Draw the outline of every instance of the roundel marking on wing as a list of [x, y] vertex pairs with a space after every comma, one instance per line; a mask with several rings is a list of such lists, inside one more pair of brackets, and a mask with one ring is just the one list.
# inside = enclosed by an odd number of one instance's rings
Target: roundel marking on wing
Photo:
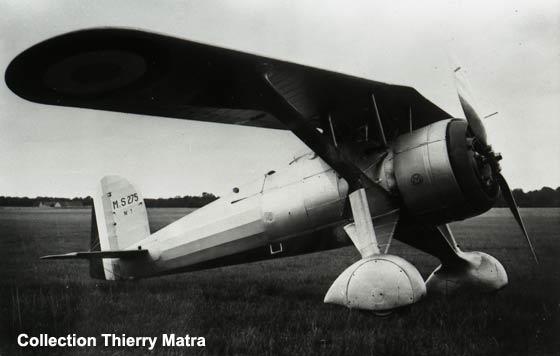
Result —
[[136, 53], [119, 50], [98, 50], [79, 53], [56, 62], [48, 67], [43, 77], [44, 84], [49, 88], [61, 93], [73, 95], [93, 95], [100, 94], [124, 87], [138, 80], [145, 74], [147, 67], [145, 59]]

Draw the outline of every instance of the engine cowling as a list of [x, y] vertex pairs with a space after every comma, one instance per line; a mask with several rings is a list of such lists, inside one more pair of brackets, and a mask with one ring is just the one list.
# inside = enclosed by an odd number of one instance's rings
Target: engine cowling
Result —
[[474, 143], [465, 120], [452, 119], [437, 122], [399, 137], [393, 145], [392, 168], [398, 193], [402, 198], [407, 209], [412, 215], [432, 223], [443, 223], [468, 218], [482, 213], [490, 209], [495, 202], [499, 193], [499, 187], [493, 176], [490, 164], [479, 154], [473, 148]]

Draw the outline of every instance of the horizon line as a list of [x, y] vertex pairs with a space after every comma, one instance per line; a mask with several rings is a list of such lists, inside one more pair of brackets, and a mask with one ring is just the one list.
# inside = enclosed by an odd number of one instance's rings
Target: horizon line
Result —
[[[15, 195], [17, 196], [11, 195], [0, 195], [0, 198], [25, 198], [30, 199], [45, 198], [80, 199], [84, 199], [92, 196], [76, 196], [72, 197], [64, 196], [42, 196], [38, 195], [34, 197]], [[202, 197], [204, 193], [210, 194], [216, 197], [220, 197], [214, 193], [208, 192], [203, 192], [198, 195], [184, 195], [180, 196], [180, 195], [165, 197], [159, 197], [155, 198], [151, 197], [144, 197], [144, 199], [167, 199], [182, 198], [187, 196], [194, 197]], [[511, 191], [520, 190], [524, 193], [544, 190], [542, 189], [547, 188], [554, 190], [560, 190], [560, 186], [555, 188], [548, 186], [543, 186], [538, 189], [528, 190], [526, 191], [522, 188], [513, 188]]]

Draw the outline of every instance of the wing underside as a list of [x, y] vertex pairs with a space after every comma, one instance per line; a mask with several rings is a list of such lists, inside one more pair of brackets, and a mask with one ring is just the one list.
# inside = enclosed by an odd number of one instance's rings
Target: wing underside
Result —
[[[326, 132], [333, 126], [340, 141], [355, 139], [363, 133], [363, 128], [373, 122], [374, 112], [371, 95], [374, 94], [383, 124], [389, 138], [409, 128], [411, 112], [415, 128], [449, 117], [445, 112], [423, 97], [413, 88], [382, 83], [306, 66], [138, 30], [114, 28], [101, 28], [77, 31], [49, 39], [24, 51], [12, 61], [7, 70], [5, 79], [10, 89], [23, 98], [39, 103], [86, 108], [278, 129], [287, 128], [262, 93], [265, 76], [281, 95], [297, 110], [310, 126], [322, 128]], [[332, 126], [327, 124], [327, 116], [331, 117]]]
[[13, 60], [6, 71], [6, 82], [10, 89], [23, 98], [40, 103], [231, 124], [290, 130], [343, 177], [347, 180], [352, 189], [368, 186], [379, 191], [377, 195], [388, 195], [364, 175], [359, 162], [362, 157], [386, 148], [387, 142], [403, 133], [450, 116], [410, 87], [387, 84], [256, 55], [138, 30], [111, 28], [102, 28], [73, 32], [47, 40], [24, 51]]

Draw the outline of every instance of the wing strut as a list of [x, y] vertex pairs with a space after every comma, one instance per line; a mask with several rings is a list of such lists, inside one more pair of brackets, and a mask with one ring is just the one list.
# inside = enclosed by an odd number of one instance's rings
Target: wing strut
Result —
[[412, 132], [413, 131], [412, 116], [412, 109], [409, 105], [409, 132]]
[[271, 108], [272, 114], [281, 121], [300, 139], [306, 144], [320, 157], [346, 179], [352, 191], [364, 186], [365, 181], [370, 181], [359, 168], [354, 165], [349, 158], [345, 156], [343, 152], [337, 149], [334, 144], [331, 144], [327, 138], [307, 123], [305, 119], [300, 113], [277, 89], [274, 84], [270, 79], [266, 72], [263, 76], [265, 81], [264, 90], [261, 94], [263, 98], [267, 103], [267, 107]]
[[[284, 123], [288, 128], [341, 176], [346, 180], [349, 186], [350, 196], [355, 196], [352, 210], [356, 215], [355, 219], [359, 219], [365, 222], [355, 224], [360, 239], [370, 233], [374, 236], [370, 212], [367, 202], [367, 198], [375, 200], [376, 206], [381, 211], [388, 211], [396, 209], [398, 205], [390, 194], [369, 178], [362, 171], [345, 152], [336, 141], [332, 142], [328, 136], [318, 132], [314, 126], [309, 124], [305, 118], [277, 89], [266, 73], [263, 73], [264, 84], [260, 93], [262, 99], [266, 101], [267, 106], [275, 117]], [[375, 245], [377, 250], [377, 241]]]
[[335, 133], [334, 130], [333, 124], [332, 122], [332, 118], [330, 114], [329, 113], [328, 118], [329, 126], [331, 133], [334, 146], [337, 148], [338, 146]]
[[372, 93], [371, 95], [373, 104], [375, 110], [377, 122], [377, 126], [379, 130], [379, 134], [382, 140], [385, 147], [387, 147], [387, 142], [382, 123], [380, 115], [378, 109], [375, 97], [376, 96]]

